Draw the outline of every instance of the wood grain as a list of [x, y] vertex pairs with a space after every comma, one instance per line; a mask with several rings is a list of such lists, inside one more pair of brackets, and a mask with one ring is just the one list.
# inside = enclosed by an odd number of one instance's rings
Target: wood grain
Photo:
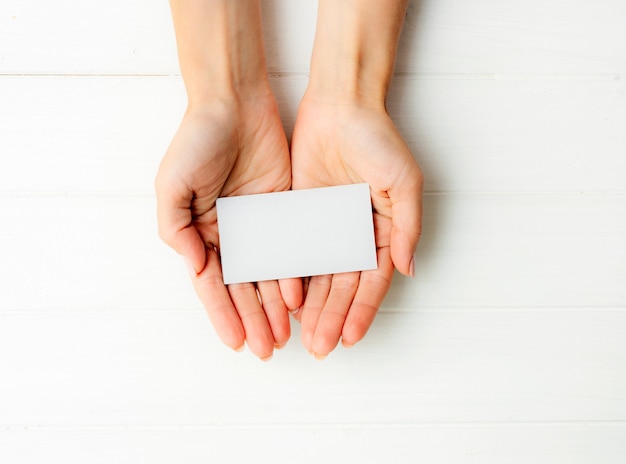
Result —
[[40, 426], [157, 426], [322, 425], [379, 424], [549, 422], [623, 421], [626, 413], [626, 373], [624, 369], [626, 310], [473, 311], [469, 312], [416, 311], [400, 314], [380, 314], [366, 339], [351, 350], [339, 349], [323, 362], [316, 361], [300, 346], [298, 324], [294, 324], [294, 339], [267, 364], [246, 353], [236, 353], [223, 346], [213, 334], [206, 316], [200, 311], [147, 312], [129, 311], [14, 312], [0, 314], [0, 372], [9, 373], [0, 384], [0, 423], [1, 427]]
[[622, 464], [625, 453], [626, 429], [624, 425], [588, 424], [578, 426], [521, 424], [512, 426], [486, 425], [479, 427], [457, 425], [422, 427], [386, 426], [312, 427], [216, 428], [153, 427], [137, 430], [131, 427], [122, 429], [96, 428], [62, 430], [18, 430], [0, 433], [0, 450], [4, 450], [4, 456], [13, 462], [49, 462], [54, 458], [67, 464], [106, 463], [132, 464], [143, 462], [156, 464], [178, 462], [193, 463], [255, 461], [260, 456], [271, 456], [273, 463], [290, 463], [317, 464], [321, 462], [387, 462], [412, 464], [422, 460], [434, 464], [463, 463], [510, 464], [556, 464], [585, 464], [598, 461], [600, 455], [602, 464]]
[[[397, 65], [398, 73], [465, 73], [622, 74], [626, 71], [626, 6], [621, 0], [572, 3], [566, 0], [511, 2], [504, 4], [487, 0], [460, 2], [453, 0], [417, 0], [410, 3]], [[166, 2], [113, 0], [104, 3], [93, 0], [65, 0], [61, 2], [4, 0], [0, 23], [0, 74], [178, 74], [173, 30]], [[266, 43], [269, 70], [274, 73], [307, 73], [315, 28], [316, 4], [315, 0], [273, 0], [263, 2]]]
[[[488, 192], [528, 191], [626, 191], [626, 158], [623, 154], [626, 143], [626, 89], [624, 81], [613, 79], [578, 80], [574, 79], [432, 79], [404, 76], [395, 80], [388, 102], [389, 110], [424, 170], [427, 192], [469, 191]], [[0, 77], [0, 98], [4, 109], [0, 114], [0, 192], [73, 192], [152, 193], [154, 176], [159, 162], [177, 128], [185, 106], [184, 90], [179, 77]], [[306, 86], [306, 77], [274, 78], [273, 83], [287, 132], [293, 127], [299, 100]]]
[[[414, 280], [398, 276], [367, 338], [351, 350], [339, 349], [323, 362], [314, 361], [301, 346], [296, 322], [291, 342], [268, 364], [227, 349], [219, 342], [191, 287], [180, 259], [157, 239], [152, 180], [186, 104], [167, 1], [3, 0], [0, 16], [0, 462], [127, 463], [218, 462], [264, 460], [275, 462], [582, 463], [622, 464], [626, 455], [626, 186], [626, 3], [621, 0], [580, 1], [411, 0], [387, 106], [426, 174], [424, 229]], [[307, 78], [316, 17], [316, 0], [263, 0], [264, 30], [271, 81], [287, 132], [291, 131]]]
[[[585, 307], [626, 306], [626, 248], [623, 243], [626, 232], [626, 195], [532, 195], [448, 194], [427, 196], [425, 203], [424, 233], [416, 258], [416, 279], [397, 277], [384, 305], [386, 309], [494, 307]], [[183, 309], [199, 308], [181, 259], [157, 238], [154, 198], [103, 195], [51, 196], [0, 196], [0, 207], [6, 227], [0, 229], [0, 254], [5, 265], [0, 267], [0, 280], [5, 288], [0, 294], [0, 310], [34, 309], [38, 310]]]

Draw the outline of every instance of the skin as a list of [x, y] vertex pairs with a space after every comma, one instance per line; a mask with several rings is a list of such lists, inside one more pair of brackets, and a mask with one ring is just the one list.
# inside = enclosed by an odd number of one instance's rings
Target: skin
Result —
[[[266, 75], [259, 0], [170, 0], [180, 62], [188, 97], [188, 109], [162, 162], [155, 182], [160, 237], [187, 260], [193, 285], [223, 343], [238, 351], [246, 342], [253, 354], [267, 361], [276, 347], [284, 346], [290, 335], [288, 310], [302, 323], [302, 343], [316, 357], [321, 360], [341, 342], [351, 347], [365, 336], [390, 286], [394, 268], [406, 275], [414, 275], [414, 254], [421, 230], [422, 173], [387, 112], [385, 102], [407, 2], [403, 0], [320, 0], [309, 85], [299, 109], [290, 152]], [[305, 278], [306, 298], [300, 279], [224, 286], [222, 279], [215, 202], [217, 197], [356, 183], [370, 183], [378, 262], [378, 270]]]
[[260, 7], [258, 1], [234, 2], [227, 0], [171, 0], [171, 6], [177, 37], [180, 64], [188, 96], [188, 107], [178, 130], [162, 161], [155, 182], [158, 210], [159, 233], [163, 240], [187, 259], [193, 285], [209, 316], [218, 335], [227, 346], [240, 351], [246, 341], [251, 352], [263, 360], [270, 359], [275, 348], [284, 346], [290, 335], [288, 310], [301, 306], [302, 288], [300, 279], [231, 285], [226, 287], [223, 282], [218, 252], [219, 242], [215, 201], [220, 196], [240, 195], [285, 190], [289, 189], [291, 182], [289, 150], [274, 97], [271, 92], [266, 72], [261, 29]]
[[391, 284], [394, 268], [406, 275], [414, 276], [414, 254], [421, 231], [421, 202], [423, 183], [422, 174], [410, 151], [385, 109], [385, 99], [392, 74], [398, 40], [406, 9], [406, 2], [394, 0], [356, 0], [352, 1], [320, 0], [316, 35], [312, 60], [310, 82], [299, 109], [291, 145], [292, 167], [292, 188], [296, 189], [366, 182], [370, 184], [378, 261], [378, 270], [310, 277], [303, 307], [295, 316], [302, 322], [302, 343], [316, 357], [321, 360], [336, 347], [340, 339], [346, 347], [352, 346], [365, 336]]

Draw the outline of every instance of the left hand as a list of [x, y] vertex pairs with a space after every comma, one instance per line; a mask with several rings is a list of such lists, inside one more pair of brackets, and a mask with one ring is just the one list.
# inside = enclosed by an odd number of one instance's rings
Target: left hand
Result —
[[292, 163], [292, 189], [300, 189], [366, 182], [370, 185], [377, 252], [378, 270], [311, 277], [303, 306], [296, 316], [302, 325], [302, 340], [306, 349], [320, 360], [333, 350], [341, 339], [344, 346], [352, 346], [363, 338], [373, 321], [378, 309], [391, 285], [394, 267], [406, 275], [414, 275], [414, 254], [421, 230], [421, 203], [423, 180], [422, 174], [408, 147], [385, 110], [357, 103], [337, 102], [316, 97], [307, 92], [301, 103], [295, 125], [291, 149]]

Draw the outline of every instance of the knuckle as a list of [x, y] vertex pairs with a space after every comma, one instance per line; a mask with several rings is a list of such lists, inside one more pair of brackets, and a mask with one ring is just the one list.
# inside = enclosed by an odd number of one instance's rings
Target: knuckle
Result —
[[[209, 272], [202, 272], [196, 277], [197, 283], [203, 286], [209, 290], [212, 291], [224, 285], [222, 277], [223, 276]], [[224, 310], [224, 307], [220, 308]]]
[[171, 232], [162, 226], [158, 226], [158, 235], [161, 240], [171, 247], [174, 248], [174, 241]]
[[[390, 278], [386, 276], [381, 273], [373, 272], [368, 273], [364, 273], [361, 279], [362, 281], [362, 285], [374, 288], [388, 288], [391, 284]], [[367, 303], [354, 303], [361, 305], [367, 305]], [[372, 304], [368, 306], [373, 307]]]
[[359, 274], [349, 273], [351, 274], [335, 274], [332, 280], [332, 289], [338, 291], [344, 292], [351, 293], [355, 292], [358, 286], [359, 282]]
[[168, 246], [173, 249], [178, 253], [181, 253], [178, 247], [177, 234], [168, 229], [163, 227], [159, 227], [158, 231], [158, 235], [163, 242]]
[[331, 284], [332, 280], [332, 276], [330, 275], [322, 275], [320, 276], [316, 276], [310, 279], [308, 286], [309, 288], [314, 287], [329, 287]]

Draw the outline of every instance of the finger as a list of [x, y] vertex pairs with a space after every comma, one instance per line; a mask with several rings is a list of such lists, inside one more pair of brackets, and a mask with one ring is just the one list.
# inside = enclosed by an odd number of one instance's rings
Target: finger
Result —
[[245, 332], [245, 338], [251, 352], [263, 360], [269, 360], [272, 356], [275, 343], [271, 329], [258, 297], [255, 286], [250, 283], [245, 283], [241, 284], [232, 284], [228, 286], [228, 291], [239, 316]]
[[160, 172], [155, 181], [155, 188], [157, 199], [157, 214], [159, 237], [177, 252], [187, 258], [198, 274], [205, 268], [206, 260], [205, 245], [198, 231], [192, 224], [192, 215], [190, 207], [193, 199], [193, 192], [185, 187], [176, 187], [177, 182], [166, 179], [164, 174]]
[[282, 348], [287, 342], [290, 336], [289, 314], [280, 291], [278, 282], [274, 281], [264, 281], [257, 284], [258, 291], [261, 297], [261, 303], [272, 332], [276, 348]]
[[390, 255], [390, 251], [388, 247], [378, 249], [378, 269], [361, 272], [358, 288], [353, 300], [344, 324], [341, 335], [342, 339], [342, 344], [347, 347], [352, 346], [363, 338], [371, 325], [384, 298], [390, 287], [393, 274], [393, 264]]
[[306, 297], [310, 279], [310, 277], [304, 277], [302, 280], [302, 302], [298, 308], [291, 310], [289, 310], [291, 314], [297, 322], [301, 322], [302, 312], [302, 306]]
[[388, 217], [381, 214], [374, 213], [373, 217], [374, 219], [374, 229], [376, 246], [377, 248], [388, 247], [390, 246], [391, 222], [391, 217]]
[[342, 273], [333, 275], [330, 292], [318, 320], [311, 345], [313, 353], [318, 359], [326, 356], [335, 348], [339, 341], [346, 318], [359, 284], [359, 272], [352, 272], [348, 273]]
[[306, 277], [304, 278], [303, 279], [303, 298], [305, 298], [307, 294], [310, 281], [310, 277]]
[[414, 254], [421, 232], [422, 202], [423, 178], [417, 164], [412, 162], [413, 169], [406, 172], [402, 179], [395, 183], [388, 192], [391, 206], [392, 225], [390, 243], [392, 261], [396, 268], [402, 273], [406, 275], [414, 276]]
[[301, 336], [304, 347], [310, 352], [312, 351], [312, 341], [319, 317], [327, 299], [331, 288], [332, 275], [311, 276], [306, 296], [301, 313]]
[[244, 328], [223, 281], [219, 259], [216, 252], [212, 249], [206, 249], [206, 259], [207, 265], [199, 275], [192, 271], [192, 282], [196, 292], [207, 312], [215, 331], [223, 342], [232, 349], [238, 350], [243, 347], [245, 340]]
[[282, 298], [286, 306], [290, 310], [294, 310], [300, 307], [303, 301], [303, 292], [302, 279], [295, 278], [293, 279], [283, 279], [278, 281]]

